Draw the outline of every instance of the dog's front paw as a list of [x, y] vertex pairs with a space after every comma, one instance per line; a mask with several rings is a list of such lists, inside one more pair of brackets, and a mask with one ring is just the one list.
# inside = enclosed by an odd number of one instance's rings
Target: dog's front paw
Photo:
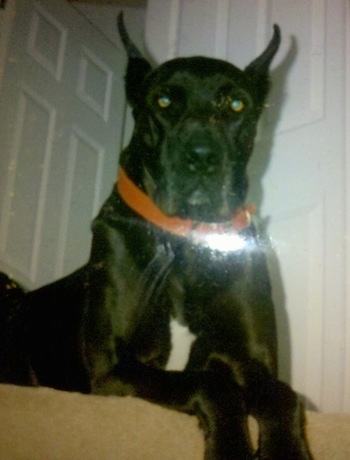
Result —
[[264, 435], [260, 435], [260, 445], [255, 458], [262, 460], [311, 460], [313, 459], [304, 436], [303, 435], [295, 434], [294, 435], [289, 432], [285, 432], [281, 429], [268, 439], [264, 439]]
[[126, 383], [114, 376], [108, 376], [95, 383], [92, 390], [92, 394], [108, 396], [114, 395], [115, 396], [135, 396], [134, 389], [132, 385]]
[[116, 363], [110, 371], [96, 379], [94, 383], [92, 392], [95, 394], [124, 396], [131, 395], [135, 395], [135, 389], [132, 380], [135, 373], [134, 370], [138, 363], [128, 349], [126, 345], [122, 340], [118, 340], [115, 347], [116, 353]]
[[[273, 449], [273, 452], [267, 452], [263, 449], [259, 449], [255, 454], [254, 459], [263, 460], [313, 460], [313, 458], [308, 450], [307, 446], [302, 446], [304, 445], [299, 446], [295, 445], [287, 446], [289, 445], [283, 445], [282, 449]], [[283, 443], [283, 440], [277, 442]]]

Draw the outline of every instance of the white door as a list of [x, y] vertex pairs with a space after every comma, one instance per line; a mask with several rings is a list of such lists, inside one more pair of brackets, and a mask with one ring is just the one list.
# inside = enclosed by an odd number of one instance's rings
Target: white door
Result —
[[271, 257], [271, 270], [278, 313], [281, 378], [292, 382], [294, 388], [306, 396], [310, 407], [333, 411], [350, 411], [350, 303], [348, 274], [350, 266], [346, 266], [349, 237], [346, 226], [346, 194], [349, 190], [349, 140], [347, 136], [349, 116], [350, 56], [349, 2], [345, 0], [220, 0], [215, 2], [208, 0], [173, 0], [167, 3], [160, 0], [149, 0], [146, 25], [147, 45], [159, 63], [171, 57], [198, 54], [227, 59], [243, 68], [264, 49], [271, 37], [273, 22], [281, 26], [283, 39], [281, 48], [273, 64], [274, 86], [269, 98], [270, 107], [262, 120], [260, 134], [250, 168], [252, 186], [250, 198], [258, 205], [259, 217], [265, 218], [274, 253]]
[[90, 246], [90, 223], [115, 182], [125, 106], [123, 80], [125, 65], [125, 53], [116, 47], [64, 0], [16, 0], [12, 27], [0, 90], [0, 268], [10, 273], [27, 287], [32, 288], [46, 283], [75, 269], [88, 259]]

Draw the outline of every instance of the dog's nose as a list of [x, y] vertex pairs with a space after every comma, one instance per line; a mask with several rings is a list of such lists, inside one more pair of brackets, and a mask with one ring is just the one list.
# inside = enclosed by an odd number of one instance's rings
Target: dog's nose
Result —
[[215, 171], [218, 165], [218, 157], [213, 148], [209, 144], [201, 143], [193, 143], [187, 152], [188, 165], [191, 170], [198, 172], [203, 172], [210, 173]]

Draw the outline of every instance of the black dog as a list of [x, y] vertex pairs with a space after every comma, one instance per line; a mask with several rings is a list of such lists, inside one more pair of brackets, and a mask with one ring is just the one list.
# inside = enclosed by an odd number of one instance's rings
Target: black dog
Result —
[[[280, 29], [275, 25], [273, 38], [265, 51], [243, 71], [224, 61], [201, 57], [174, 59], [153, 70], [129, 39], [120, 16], [119, 29], [129, 57], [126, 79], [126, 93], [134, 112], [135, 128], [130, 145], [121, 153], [119, 181], [93, 223], [93, 243], [88, 264], [66, 278], [25, 295], [19, 306], [18, 299], [8, 303], [2, 312], [6, 317], [1, 326], [1, 380], [21, 384], [40, 384], [60, 389], [107, 394], [132, 394], [175, 409], [198, 415], [206, 437], [206, 459], [311, 459], [304, 435], [304, 413], [295, 393], [276, 378], [276, 331], [270, 284], [263, 252], [258, 243], [248, 210], [244, 205], [247, 189], [246, 167], [252, 150], [257, 124], [269, 87], [268, 68], [280, 44]], [[164, 371], [171, 349], [170, 319], [188, 327], [195, 338], [184, 372]], [[247, 414], [252, 414], [260, 424], [259, 449], [254, 457], [247, 432]]]

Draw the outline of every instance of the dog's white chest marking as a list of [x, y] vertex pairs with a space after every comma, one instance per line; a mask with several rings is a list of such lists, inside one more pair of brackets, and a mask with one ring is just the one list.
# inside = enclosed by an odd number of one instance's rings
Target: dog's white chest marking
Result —
[[180, 324], [177, 320], [172, 318], [170, 322], [171, 344], [171, 352], [166, 366], [166, 370], [183, 370], [187, 364], [192, 344], [196, 338], [196, 336], [190, 332], [189, 328]]

